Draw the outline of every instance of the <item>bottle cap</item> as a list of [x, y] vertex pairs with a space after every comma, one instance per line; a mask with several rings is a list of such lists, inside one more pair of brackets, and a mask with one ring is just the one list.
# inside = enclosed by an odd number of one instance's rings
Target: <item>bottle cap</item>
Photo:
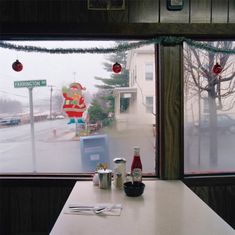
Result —
[[135, 146], [134, 148], [134, 152], [135, 154], [139, 154], [140, 152], [140, 147], [139, 146]]
[[126, 159], [124, 158], [114, 158], [113, 161], [115, 163], [125, 163], [126, 161]]

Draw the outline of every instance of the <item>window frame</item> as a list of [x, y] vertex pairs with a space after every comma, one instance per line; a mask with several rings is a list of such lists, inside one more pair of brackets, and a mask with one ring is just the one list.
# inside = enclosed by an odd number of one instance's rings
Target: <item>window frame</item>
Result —
[[[58, 179], [58, 178], [63, 179], [71, 179], [75, 178], [81, 180], [91, 180], [93, 176], [93, 174], [89, 173], [43, 173], [39, 172], [35, 173], [34, 172], [26, 173], [17, 173], [19, 172], [13, 173], [15, 172], [4, 173], [0, 172], [0, 178], [9, 179], [17, 178], [28, 179], [36, 178], [43, 179], [53, 178]], [[112, 41], [115, 39], [111, 37], [103, 37], [89, 38], [71, 37], [60, 37], [56, 38], [48, 36], [45, 39], [43, 34], [38, 37], [33, 36], [29, 36], [25, 37], [25, 35], [19, 35], [17, 34], [12, 37], [6, 37], [5, 41], [6, 40], [9, 41], [37, 41], [39, 40], [50, 41], [79, 40], [83, 41], [85, 40], [89, 41], [104, 40], [108, 40]], [[155, 175], [149, 174], [148, 173], [143, 175], [144, 178], [149, 179], [154, 179], [159, 178], [159, 163], [158, 165], [159, 159], [159, 154], [155, 153]], [[118, 40], [135, 40], [135, 38], [127, 38], [129, 39], [124, 38], [120, 39], [117, 37]], [[1, 39], [1, 41], [4, 41], [4, 36]], [[136, 71], [134, 71], [135, 75], [134, 75], [136, 78]], [[157, 83], [157, 79], [155, 79], [156, 81]], [[156, 139], [155, 137], [155, 141], [156, 143]]]
[[[227, 184], [228, 185], [233, 183], [235, 179], [235, 172], [225, 172], [205, 173], [185, 174], [184, 167], [184, 150], [180, 161], [181, 169], [180, 173], [182, 181], [187, 185], [190, 186], [201, 185], [199, 186], [206, 185], [223, 185]], [[232, 40], [231, 37], [219, 38], [221, 37], [209, 37], [207, 36], [206, 38], [198, 37], [191, 37], [191, 39], [196, 41], [200, 43], [202, 41], [221, 41]], [[184, 109], [183, 111], [184, 103], [184, 72], [182, 72], [181, 85], [183, 90], [181, 98], [181, 105], [183, 112], [182, 112], [184, 115]], [[184, 119], [182, 116], [181, 121], [181, 133], [182, 143], [181, 147], [183, 150], [184, 146]], [[182, 60], [183, 58], [183, 52], [184, 48], [182, 42], [181, 46]], [[203, 100], [203, 102], [208, 102], [204, 100]], [[183, 65], [182, 68], [183, 70]]]
[[[168, 48], [168, 45], [155, 45], [155, 75], [156, 84], [155, 82], [156, 90], [156, 100], [155, 104], [156, 108], [156, 119], [160, 120], [156, 124], [156, 129], [158, 138], [156, 138], [155, 148], [160, 150], [155, 154], [156, 160], [156, 177], [153, 178], [168, 179], [170, 177], [164, 168], [164, 164], [169, 161], [165, 157], [165, 152], [164, 139], [163, 134], [165, 133], [164, 128], [161, 128], [161, 124], [165, 118], [164, 103], [164, 97], [161, 95], [165, 92], [162, 88], [163, 81], [161, 81], [161, 73], [160, 64], [164, 63], [168, 60], [161, 57], [162, 53], [160, 48], [163, 47]], [[47, 35], [41, 34], [36, 37], [32, 35], [31, 36], [17, 33], [8, 34], [2, 33], [2, 40], [53, 40], [85, 40], [77, 36], [61, 36], [61, 35], [54, 37], [53, 34]], [[25, 178], [29, 177], [38, 178], [69, 178], [86, 179], [90, 180], [92, 175], [88, 174], [58, 174], [36, 174], [38, 175], [30, 174], [4, 174], [0, 173], [0, 177], [7, 178]], [[184, 158], [182, 153], [179, 161], [180, 167], [179, 173], [177, 178], [182, 180], [187, 179], [201, 177], [206, 177], [207, 179], [208, 175], [184, 175]], [[179, 136], [181, 140], [184, 138], [183, 131], [183, 119], [181, 116], [180, 121], [181, 130]], [[94, 38], [97, 40], [113, 40], [113, 37], [98, 37], [98, 36]], [[222, 174], [221, 176], [235, 178], [234, 174]], [[183, 106], [183, 93], [181, 93], [180, 106], [181, 110]], [[183, 50], [183, 45], [179, 45], [179, 50], [177, 47], [176, 51], [179, 51], [181, 55]], [[182, 91], [183, 76], [183, 72], [181, 72], [181, 89]], [[214, 175], [210, 175], [209, 177], [217, 177], [218, 173]], [[180, 62], [178, 67], [182, 68], [182, 64]], [[151, 178], [154, 176], [144, 176], [147, 178]], [[180, 145], [182, 150], [183, 145], [182, 141]], [[89, 40], [94, 40], [88, 37], [85, 37]], [[124, 41], [127, 38], [123, 38]], [[175, 47], [171, 45], [170, 47]], [[130, 40], [130, 38], [127, 39]]]

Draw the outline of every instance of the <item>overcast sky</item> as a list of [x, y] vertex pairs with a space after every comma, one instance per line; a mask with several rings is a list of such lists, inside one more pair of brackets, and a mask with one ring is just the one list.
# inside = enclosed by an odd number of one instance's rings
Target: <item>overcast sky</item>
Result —
[[[93, 85], [100, 83], [94, 79], [95, 76], [106, 77], [111, 76], [108, 72], [104, 70], [102, 64], [105, 60], [105, 54], [64, 54], [32, 53], [0, 48], [0, 56], [1, 60], [0, 71], [0, 98], [12, 99], [13, 100], [18, 100], [24, 103], [28, 103], [28, 88], [14, 88], [14, 81], [29, 80], [47, 80], [47, 85], [53, 85], [54, 92], [59, 92], [63, 86], [69, 86], [70, 83], [76, 81], [84, 85], [89, 93], [93, 93], [97, 90]], [[14, 42], [12, 41], [11, 43], [23, 45], [31, 45], [50, 48], [86, 48], [101, 47], [105, 48], [114, 46], [114, 42], [110, 41], [100, 41], [98, 42], [92, 41], [34, 41]], [[50, 87], [37, 87], [33, 89], [33, 96], [34, 100], [49, 100], [50, 92]], [[12, 63], [16, 61], [17, 58], [24, 66], [22, 72], [15, 72], [12, 68]]]

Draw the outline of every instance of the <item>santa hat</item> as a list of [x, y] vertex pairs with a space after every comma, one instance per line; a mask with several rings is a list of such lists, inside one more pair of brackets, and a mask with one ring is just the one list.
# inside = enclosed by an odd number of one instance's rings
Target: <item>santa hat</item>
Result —
[[81, 90], [86, 90], [86, 88], [85, 87], [81, 87], [83, 86], [79, 83], [75, 82], [71, 84], [70, 83], [70, 88], [75, 88]]

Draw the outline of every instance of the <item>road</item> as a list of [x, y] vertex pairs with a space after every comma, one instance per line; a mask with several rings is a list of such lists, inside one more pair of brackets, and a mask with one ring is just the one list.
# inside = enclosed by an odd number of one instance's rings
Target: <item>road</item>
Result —
[[[31, 133], [29, 124], [0, 128], [0, 173], [31, 173], [35, 171], [38, 173], [86, 173], [82, 165], [82, 161], [81, 148], [79, 139], [75, 138], [75, 125], [67, 125], [68, 120], [67, 119], [57, 120], [38, 122], [35, 123], [35, 149], [36, 147], [35, 162], [33, 157], [32, 150]], [[207, 134], [199, 135], [194, 133], [193, 135], [185, 135], [185, 172], [190, 173], [225, 171], [234, 171], [235, 161], [234, 155], [235, 149], [234, 140], [235, 134], [225, 133], [218, 136], [218, 160], [216, 165], [211, 166], [209, 156], [209, 137]], [[137, 145], [141, 147], [141, 157], [143, 165], [143, 169], [144, 173], [149, 173], [154, 174], [155, 170], [154, 139], [152, 134], [152, 130], [144, 129], [145, 130], [120, 132], [114, 131], [107, 132], [108, 138], [108, 151], [110, 162], [110, 166], [112, 169], [112, 160], [117, 157], [124, 157], [127, 161], [126, 168], [129, 172], [133, 154], [133, 146]], [[56, 134], [52, 131], [56, 130]]]
[[[34, 171], [38, 173], [82, 173], [84, 172], [81, 160], [80, 142], [78, 138], [75, 138], [75, 126], [67, 125], [68, 120], [64, 119], [60, 120], [51, 120], [40, 122], [36, 122], [34, 126], [35, 132], [35, 159], [33, 159], [30, 125], [29, 124], [0, 128], [0, 173], [31, 173]], [[112, 160], [117, 157], [123, 157], [127, 159], [126, 171], [130, 171], [130, 167], [133, 155], [133, 146], [137, 145], [141, 147], [141, 155], [144, 171], [147, 173], [155, 173], [154, 138], [152, 134], [152, 130], [150, 130], [130, 131], [119, 133], [112, 131], [108, 132], [108, 147], [110, 162], [111, 162], [110, 166], [112, 169]]]
[[[29, 124], [24, 124], [26, 125], [13, 126], [2, 128], [0, 130], [0, 162], [1, 160], [0, 171], [3, 172], [14, 172], [27, 173], [33, 171], [32, 146], [31, 137], [31, 128]], [[43, 164], [47, 158], [51, 156], [51, 160], [56, 153], [57, 155], [57, 148], [60, 148], [55, 141], [54, 137], [53, 130], [56, 129], [58, 134], [65, 133], [68, 129], [67, 125], [62, 125], [64, 120], [56, 120], [52, 121], [47, 121], [35, 123], [34, 127], [35, 131], [36, 153], [36, 166], [37, 171], [43, 171], [47, 172], [53, 169], [48, 165], [52, 164], [45, 164], [45, 170]], [[51, 146], [47, 149], [46, 146]]]
[[[33, 158], [30, 125], [28, 124], [16, 126], [6, 127], [0, 129], [0, 173], [31, 173], [35, 171], [38, 173], [81, 173], [85, 172], [82, 162], [81, 149], [79, 138], [75, 138], [75, 125], [67, 125], [68, 120], [67, 119], [57, 120], [38, 122], [35, 123], [35, 145], [36, 150], [35, 158]], [[193, 135], [185, 135], [185, 172], [190, 173], [225, 171], [229, 172], [234, 171], [235, 161], [234, 155], [235, 149], [235, 134], [230, 133], [226, 133], [218, 135], [218, 160], [216, 165], [211, 166], [209, 156], [209, 136], [206, 134], [199, 135], [194, 133]], [[141, 156], [144, 172], [154, 174], [155, 170], [154, 138], [150, 129], [135, 131], [125, 131], [119, 132], [111, 130], [105, 132], [108, 137], [108, 149], [111, 169], [112, 167], [112, 160], [117, 157], [124, 157], [127, 161], [126, 168], [129, 172], [133, 155], [133, 146], [139, 145], [141, 149]]]

